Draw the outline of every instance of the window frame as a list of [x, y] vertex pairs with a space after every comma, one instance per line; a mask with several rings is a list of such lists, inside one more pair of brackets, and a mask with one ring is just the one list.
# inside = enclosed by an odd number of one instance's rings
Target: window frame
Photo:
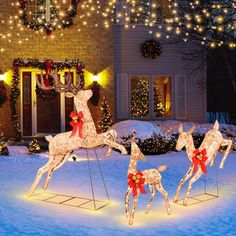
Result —
[[[175, 102], [174, 96], [175, 98], [174, 89], [174, 75], [160, 74], [129, 74], [128, 77], [128, 108], [129, 114], [128, 112], [129, 118], [130, 119], [150, 120], [163, 120], [174, 119], [175, 109], [175, 105], [174, 100]], [[149, 109], [148, 116], [146, 117], [133, 117], [131, 113], [131, 79], [134, 77], [147, 77], [149, 85]], [[155, 117], [153, 114], [154, 108], [153, 89], [153, 82], [155, 77], [169, 77], [171, 80], [171, 108], [172, 106], [171, 112], [171, 116], [167, 117]]]

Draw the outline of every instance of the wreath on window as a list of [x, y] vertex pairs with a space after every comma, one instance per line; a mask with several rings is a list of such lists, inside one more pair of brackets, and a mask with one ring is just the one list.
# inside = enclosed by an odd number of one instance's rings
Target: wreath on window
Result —
[[[28, 8], [27, 10], [28, 1], [26, 0], [19, 0], [19, 3], [20, 13], [19, 17], [23, 24], [25, 26], [31, 29], [38, 31], [42, 29], [48, 34], [46, 35], [50, 35], [53, 31], [70, 27], [73, 23], [73, 20], [77, 13], [77, 8], [79, 0], [70, 0], [70, 7], [67, 11], [65, 16], [64, 17], [60, 17], [56, 6], [55, 6], [53, 2], [50, 7], [50, 12], [53, 18], [53, 22], [47, 22], [45, 17], [33, 17], [31, 20], [28, 16]], [[42, 10], [39, 5], [35, 12], [39, 15], [42, 14]], [[42, 7], [44, 2], [40, 0], [38, 4], [41, 3]]]
[[161, 48], [160, 43], [152, 39], [151, 40], [147, 40], [142, 43], [141, 46], [141, 52], [143, 56], [150, 59], [154, 59], [159, 56], [162, 52]]
[[6, 89], [4, 85], [2, 84], [0, 84], [0, 107], [4, 104], [7, 99]]
[[[44, 101], [48, 102], [54, 100], [57, 95], [57, 92], [53, 89], [47, 90], [43, 90], [38, 87], [38, 85], [36, 85], [36, 93], [39, 98]], [[49, 78], [44, 78], [44, 84], [47, 86], [53, 86], [53, 78], [50, 76], [47, 77]]]

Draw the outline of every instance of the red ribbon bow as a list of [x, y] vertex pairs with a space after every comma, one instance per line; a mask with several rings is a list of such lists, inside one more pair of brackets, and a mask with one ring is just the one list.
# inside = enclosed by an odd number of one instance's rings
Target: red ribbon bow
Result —
[[204, 149], [201, 151], [198, 149], [197, 148], [194, 152], [194, 157], [193, 155], [192, 160], [194, 167], [193, 172], [194, 174], [197, 170], [197, 167], [200, 166], [202, 171], [205, 173], [207, 173], [206, 167], [205, 163], [207, 159], [206, 153], [206, 149]]
[[83, 118], [83, 114], [81, 110], [80, 112], [76, 114], [77, 113], [71, 112], [70, 117], [71, 119], [72, 117], [72, 122], [71, 120], [70, 124], [73, 128], [72, 132], [70, 136], [71, 137], [73, 137], [76, 133], [78, 129], [79, 138], [83, 138], [82, 131], [83, 125], [83, 121], [81, 119]]
[[53, 64], [53, 61], [51, 60], [46, 60], [45, 59], [44, 64], [46, 68], [46, 75], [47, 75], [51, 72]]
[[145, 182], [145, 178], [142, 178], [143, 174], [140, 170], [135, 174], [130, 173], [128, 176], [128, 184], [132, 189], [134, 198], [137, 194], [137, 189], [139, 189], [142, 194], [146, 194], [146, 191], [143, 186]]

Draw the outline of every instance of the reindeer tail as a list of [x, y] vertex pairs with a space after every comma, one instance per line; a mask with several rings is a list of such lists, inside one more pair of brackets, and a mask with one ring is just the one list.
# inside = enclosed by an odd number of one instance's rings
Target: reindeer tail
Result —
[[217, 120], [216, 120], [213, 127], [214, 130], [219, 130], [219, 124]]
[[53, 138], [50, 134], [49, 136], [45, 136], [45, 138], [49, 143]]
[[167, 168], [167, 166], [163, 165], [161, 166], [160, 166], [156, 169], [160, 172], [162, 172], [166, 170]]

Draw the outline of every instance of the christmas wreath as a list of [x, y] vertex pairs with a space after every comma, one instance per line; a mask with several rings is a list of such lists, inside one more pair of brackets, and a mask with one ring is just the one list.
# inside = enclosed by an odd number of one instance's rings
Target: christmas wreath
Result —
[[[64, 17], [60, 17], [57, 8], [53, 2], [50, 7], [50, 12], [53, 17], [53, 21], [51, 22], [47, 22], [46, 18], [40, 17], [34, 17], [31, 19], [28, 17], [27, 8], [28, 5], [27, 0], [19, 0], [19, 3], [20, 13], [19, 17], [23, 24], [24, 25], [29, 28], [37, 31], [41, 29], [42, 29], [50, 36], [51, 32], [59, 29], [62, 29], [70, 27], [73, 23], [73, 18], [76, 16], [77, 12], [77, 8], [79, 0], [71, 0], [70, 3], [70, 7], [67, 11], [65, 16]], [[44, 4], [42, 0], [41, 2], [39, 2], [42, 6], [38, 6], [35, 11], [39, 16], [45, 12], [41, 8]]]
[[158, 55], [159, 57], [162, 51], [161, 50], [161, 48], [160, 43], [152, 39], [151, 40], [147, 40], [142, 43], [141, 46], [141, 52], [143, 56], [150, 59], [155, 59]]
[[7, 98], [6, 89], [4, 85], [2, 84], [0, 84], [0, 106], [2, 106], [5, 102]]
[[[40, 89], [37, 85], [36, 87], [36, 91], [35, 89], [37, 95], [41, 100], [45, 101], [49, 102], [47, 101], [52, 101], [57, 96], [57, 92], [53, 89], [48, 90], [44, 90]], [[49, 78], [44, 78], [44, 84], [47, 86], [53, 86], [53, 78], [50, 76], [47, 77]]]

